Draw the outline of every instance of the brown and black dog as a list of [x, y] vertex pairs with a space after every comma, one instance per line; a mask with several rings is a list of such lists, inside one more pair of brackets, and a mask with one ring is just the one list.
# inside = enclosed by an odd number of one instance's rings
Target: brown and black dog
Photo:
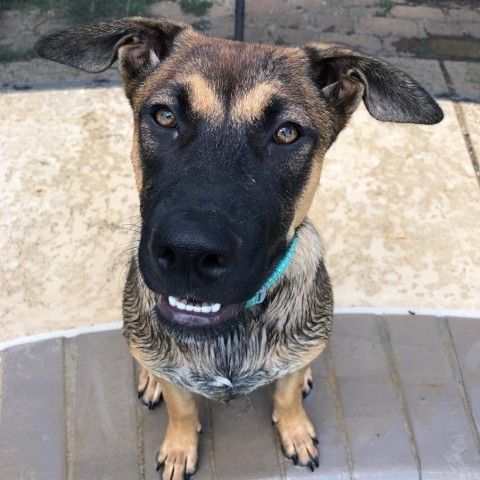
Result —
[[165, 480], [189, 478], [196, 471], [199, 423], [193, 392], [226, 402], [276, 380], [272, 414], [286, 456], [312, 469], [318, 464], [317, 435], [302, 406], [302, 397], [311, 387], [310, 363], [323, 351], [331, 331], [333, 299], [319, 236], [306, 217], [319, 181], [324, 156], [362, 99], [371, 115], [381, 121], [435, 124], [444, 116], [435, 101], [411, 78], [388, 63], [337, 45], [313, 43], [297, 48], [250, 44], [202, 36], [188, 25], [159, 18], [134, 17], [68, 30], [42, 38], [35, 47], [43, 57], [91, 72], [101, 72], [118, 60], [134, 119], [132, 159], [139, 193], [142, 224], [138, 250], [132, 257], [124, 294], [124, 333], [133, 356], [142, 366], [138, 390], [143, 402], [153, 408], [164, 395], [169, 415], [169, 425], [157, 459]]

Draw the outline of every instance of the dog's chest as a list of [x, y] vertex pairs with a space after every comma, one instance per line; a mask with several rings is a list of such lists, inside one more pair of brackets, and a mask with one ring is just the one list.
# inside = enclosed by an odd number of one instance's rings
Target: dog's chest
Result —
[[175, 364], [170, 363], [172, 359], [167, 355], [159, 355], [153, 369], [157, 375], [185, 388], [212, 399], [220, 401], [228, 401], [249, 393], [259, 387], [272, 382], [278, 378], [301, 367], [303, 362], [297, 358], [292, 359], [281, 345], [274, 342], [269, 342], [265, 332], [255, 331], [236, 335], [227, 339], [217, 339], [213, 341], [192, 345], [177, 356]]

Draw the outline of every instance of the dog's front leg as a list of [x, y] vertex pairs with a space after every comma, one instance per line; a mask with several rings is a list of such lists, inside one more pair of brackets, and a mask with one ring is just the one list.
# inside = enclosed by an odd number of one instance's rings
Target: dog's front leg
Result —
[[293, 461], [295, 465], [300, 464], [308, 467], [313, 471], [315, 466], [319, 465], [317, 448], [318, 442], [314, 429], [302, 405], [302, 392], [304, 389], [305, 377], [311, 375], [309, 371], [311, 367], [307, 366], [282, 378], [277, 381], [276, 387], [273, 398], [274, 405], [272, 419], [278, 430], [283, 452], [285, 456]]
[[169, 420], [166, 434], [157, 456], [157, 471], [163, 466], [163, 480], [188, 480], [195, 472], [197, 467], [198, 453], [198, 435], [201, 431], [201, 426], [199, 422], [197, 408], [193, 394], [167, 381], [159, 379], [164, 399], [168, 410]]

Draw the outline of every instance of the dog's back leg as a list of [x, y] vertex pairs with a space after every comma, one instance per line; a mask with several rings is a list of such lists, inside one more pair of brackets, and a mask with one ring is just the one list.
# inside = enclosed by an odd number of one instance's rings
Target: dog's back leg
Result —
[[316, 437], [315, 431], [302, 405], [302, 393], [306, 375], [311, 367], [307, 366], [282, 378], [277, 381], [276, 388], [273, 397], [274, 406], [272, 418], [279, 432], [282, 449], [285, 456], [290, 459], [296, 464], [307, 466], [313, 471], [315, 466], [318, 466], [318, 452], [317, 447], [318, 441]]
[[157, 378], [153, 374], [143, 367], [141, 367], [141, 371], [139, 377], [137, 390], [138, 394], [138, 397], [142, 402], [145, 405], [150, 409], [154, 409], [161, 401], [162, 397], [162, 392], [161, 385]]
[[197, 408], [193, 394], [165, 380], [157, 379], [160, 383], [169, 416], [169, 421], [166, 434], [157, 456], [157, 471], [163, 466], [163, 480], [183, 480], [188, 479], [196, 472], [198, 456], [198, 435], [201, 431], [201, 426], [199, 422]]
[[302, 397], [305, 398], [310, 394], [313, 388], [313, 377], [311, 368], [309, 365], [305, 371], [302, 392]]

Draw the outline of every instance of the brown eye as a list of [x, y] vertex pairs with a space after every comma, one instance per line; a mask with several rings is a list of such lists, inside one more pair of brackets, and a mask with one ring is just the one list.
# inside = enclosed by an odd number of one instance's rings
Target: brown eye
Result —
[[155, 119], [158, 124], [163, 127], [167, 128], [171, 128], [176, 126], [176, 120], [172, 112], [169, 110], [165, 108], [161, 108], [155, 112]]
[[300, 136], [299, 132], [297, 128], [291, 124], [286, 124], [278, 128], [274, 135], [275, 141], [280, 144], [290, 144], [296, 141]]

